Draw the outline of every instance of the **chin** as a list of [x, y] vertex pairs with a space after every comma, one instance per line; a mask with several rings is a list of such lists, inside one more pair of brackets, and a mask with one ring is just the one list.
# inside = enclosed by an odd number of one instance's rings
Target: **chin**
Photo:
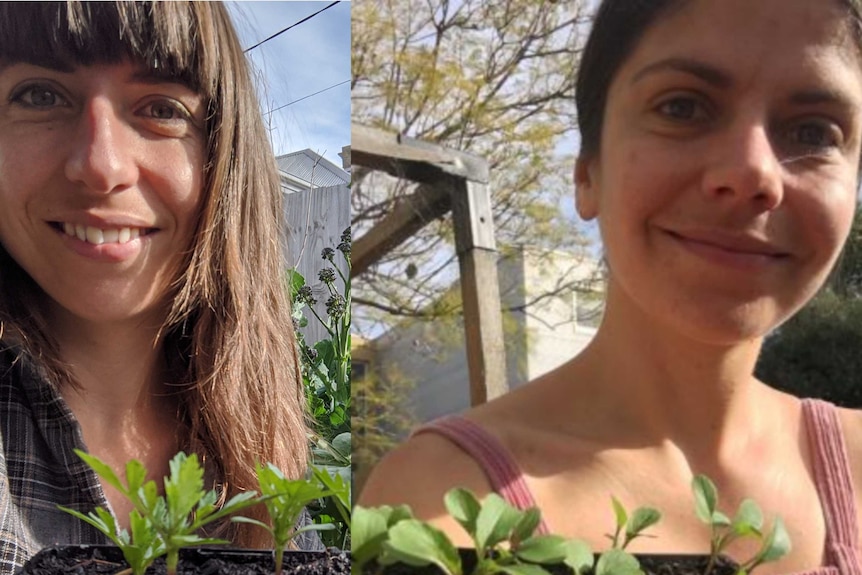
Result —
[[771, 306], [760, 303], [753, 303], [732, 308], [720, 310], [699, 308], [686, 315], [682, 310], [666, 316], [677, 331], [686, 337], [704, 344], [722, 347], [731, 347], [743, 344], [759, 343], [769, 333], [782, 322], [789, 318], [789, 314], [777, 314], [775, 309]]

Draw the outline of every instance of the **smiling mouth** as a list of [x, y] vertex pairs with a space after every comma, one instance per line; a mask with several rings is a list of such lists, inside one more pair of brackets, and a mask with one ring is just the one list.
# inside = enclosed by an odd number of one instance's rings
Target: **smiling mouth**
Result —
[[74, 237], [81, 241], [94, 245], [111, 244], [124, 244], [154, 232], [154, 228], [125, 227], [115, 228], [100, 228], [78, 224], [74, 224], [67, 222], [51, 222], [50, 225], [66, 234], [67, 236]]
[[789, 254], [762, 241], [744, 238], [720, 237], [703, 236], [681, 233], [667, 230], [666, 233], [677, 240], [687, 244], [728, 253], [733, 255], [779, 259], [786, 258]]

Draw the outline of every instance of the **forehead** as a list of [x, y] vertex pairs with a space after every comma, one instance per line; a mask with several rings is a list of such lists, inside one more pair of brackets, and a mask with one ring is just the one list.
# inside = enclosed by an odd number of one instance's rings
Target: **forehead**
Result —
[[860, 68], [860, 51], [853, 33], [854, 24], [847, 8], [837, 0], [688, 0], [668, 9], [649, 26], [620, 70], [620, 75], [636, 73], [639, 69], [663, 58], [684, 58], [707, 62], [738, 75], [761, 79], [795, 71], [799, 75], [827, 73], [846, 73], [850, 68], [858, 76]]

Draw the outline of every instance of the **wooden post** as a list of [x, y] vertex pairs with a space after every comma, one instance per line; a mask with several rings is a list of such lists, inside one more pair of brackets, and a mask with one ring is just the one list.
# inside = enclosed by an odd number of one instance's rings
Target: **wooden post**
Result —
[[471, 405], [478, 405], [507, 392], [505, 351], [502, 329], [502, 318], [497, 269], [497, 259], [490, 196], [487, 184], [453, 178], [452, 193], [453, 222], [455, 231], [456, 249], [459, 259], [462, 298], [464, 312], [465, 338], [470, 384]]

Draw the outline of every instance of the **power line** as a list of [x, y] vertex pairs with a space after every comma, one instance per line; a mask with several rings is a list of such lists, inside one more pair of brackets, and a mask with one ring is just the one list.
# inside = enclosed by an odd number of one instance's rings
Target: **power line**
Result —
[[276, 37], [290, 29], [300, 24], [309, 20], [324, 11], [341, 2], [340, 0], [336, 0], [324, 8], [314, 13], [272, 35], [271, 36], [244, 50], [244, 54]]
[[287, 103], [281, 106], [272, 109], [265, 113], [270, 116], [274, 112], [284, 108], [298, 102], [319, 94], [323, 92], [327, 91], [336, 87], [347, 83], [352, 80], [348, 79], [308, 95], [302, 97], [296, 100]]

